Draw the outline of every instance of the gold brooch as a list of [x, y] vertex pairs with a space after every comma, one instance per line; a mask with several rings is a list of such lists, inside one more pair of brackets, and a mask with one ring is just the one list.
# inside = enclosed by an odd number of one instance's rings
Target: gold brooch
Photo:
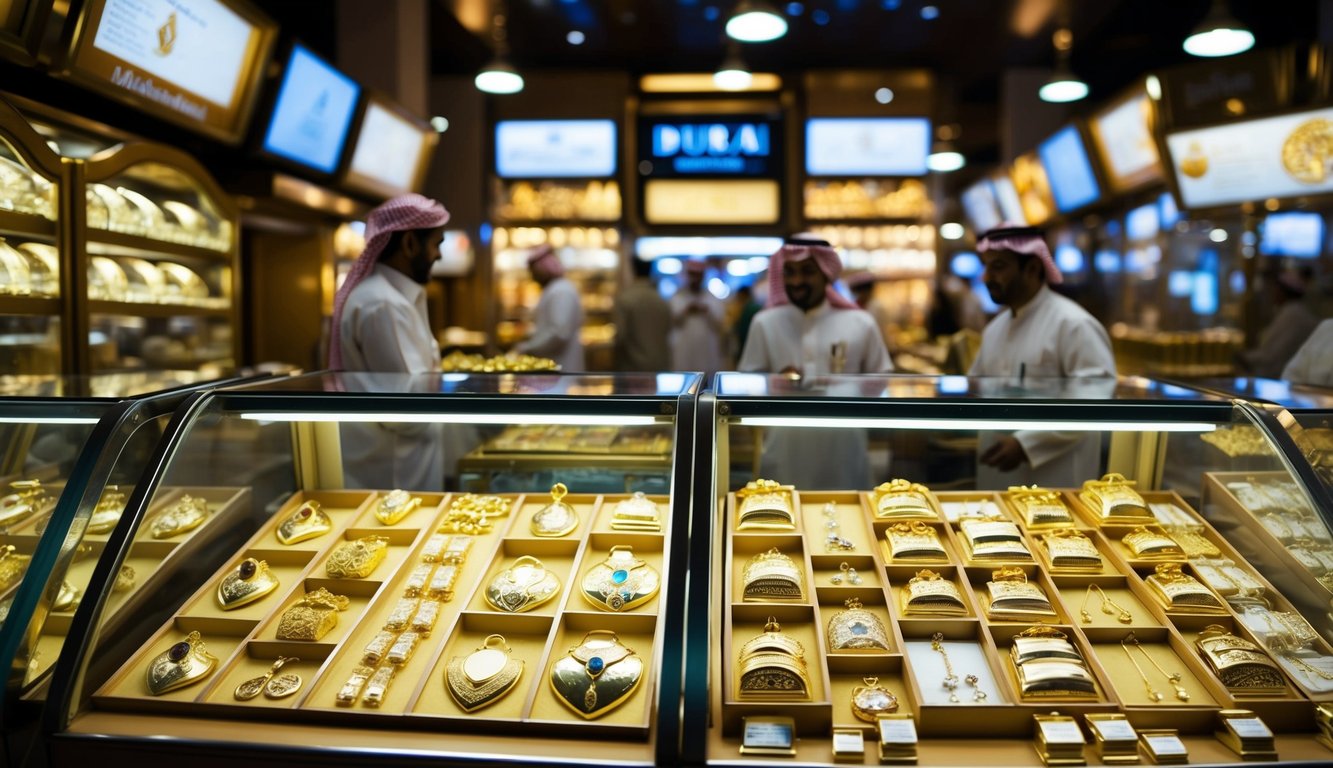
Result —
[[269, 571], [266, 561], [246, 557], [235, 570], [227, 574], [218, 585], [216, 593], [217, 602], [223, 610], [232, 610], [253, 602], [273, 592], [279, 585], [278, 579]]
[[388, 547], [388, 539], [381, 536], [368, 536], [340, 544], [330, 555], [325, 567], [327, 575], [331, 578], [364, 578], [370, 575], [386, 556]]
[[445, 676], [446, 686], [457, 704], [466, 712], [472, 712], [497, 702], [515, 688], [524, 670], [524, 661], [511, 658], [512, 651], [501, 634], [491, 634], [485, 638], [482, 645], [466, 657], [452, 657], [447, 664]]
[[121, 518], [126, 500], [125, 494], [119, 490], [117, 485], [108, 485], [99, 499], [86, 527], [89, 533], [99, 534], [109, 532]]
[[758, 479], [749, 482], [735, 493], [739, 502], [737, 530], [767, 530], [790, 531], [796, 529], [796, 516], [793, 500], [794, 487], [780, 484], [774, 480]]
[[555, 662], [551, 669], [550, 683], [559, 700], [586, 720], [602, 716], [625, 702], [637, 688], [643, 674], [643, 662], [632, 650], [620, 644], [617, 634], [607, 630], [595, 630], [587, 633], [579, 645], [570, 648], [567, 655]]
[[556, 483], [550, 490], [551, 502], [532, 516], [530, 527], [532, 534], [539, 537], [562, 537], [572, 532], [579, 526], [579, 518], [576, 511], [562, 500], [568, 492], [564, 483]]
[[660, 574], [644, 561], [634, 556], [630, 546], [613, 546], [607, 558], [586, 573], [582, 582], [582, 593], [585, 599], [599, 609], [619, 612], [631, 610], [646, 602], [658, 593], [660, 582]]
[[422, 500], [418, 497], [411, 496], [407, 491], [400, 489], [395, 489], [381, 498], [378, 503], [375, 512], [375, 516], [383, 525], [393, 525], [399, 522], [410, 513], [420, 507]]
[[199, 632], [192, 630], [184, 641], [178, 642], [152, 660], [146, 672], [146, 684], [150, 694], [159, 695], [192, 684], [206, 677], [214, 668], [217, 662], [216, 657], [206, 651]]
[[643, 493], [636, 491], [631, 497], [618, 502], [613, 511], [613, 516], [610, 526], [613, 530], [650, 532], [655, 533], [660, 532], [662, 528], [657, 504]]
[[326, 588], [321, 587], [308, 593], [284, 612], [281, 617], [276, 632], [276, 638], [284, 640], [318, 641], [337, 625], [337, 613], [347, 609], [351, 602], [347, 597], [330, 593]]
[[49, 505], [51, 501], [45, 492], [40, 480], [18, 480], [10, 483], [11, 493], [0, 499], [0, 529], [20, 523]]
[[863, 608], [860, 599], [851, 598], [845, 601], [846, 610], [837, 612], [828, 620], [827, 635], [830, 651], [889, 651], [889, 643], [884, 625], [876, 615]]
[[793, 560], [775, 547], [767, 551], [751, 557], [745, 565], [743, 573], [743, 601], [792, 601], [799, 602], [804, 600], [804, 578], [801, 570]]
[[851, 694], [851, 707], [853, 715], [859, 720], [874, 723], [879, 715], [891, 713], [897, 711], [899, 704], [897, 697], [885, 688], [878, 684], [878, 677], [868, 676], [863, 678], [864, 685], [853, 687]]
[[285, 664], [298, 662], [299, 658], [279, 656], [268, 672], [261, 676], [244, 681], [234, 689], [233, 695], [236, 700], [247, 701], [255, 698], [263, 693], [267, 699], [280, 699], [292, 695], [301, 688], [303, 681], [299, 675], [292, 673], [278, 674]]
[[0, 592], [6, 591], [18, 583], [22, 578], [30, 561], [30, 556], [17, 554], [15, 545], [7, 544], [0, 547]]
[[879, 519], [924, 519], [935, 520], [939, 518], [932, 493], [926, 486], [903, 479], [895, 479], [875, 487], [871, 494], [875, 517]]
[[276, 535], [281, 544], [290, 545], [318, 537], [332, 530], [332, 522], [318, 501], [310, 500], [303, 503], [280, 524]]
[[485, 595], [488, 603], [497, 610], [513, 613], [530, 611], [553, 598], [559, 593], [561, 585], [559, 579], [545, 567], [541, 561], [534, 557], [525, 555], [519, 558], [509, 567], [497, 574], [487, 586]]
[[210, 513], [205, 499], [184, 495], [169, 508], [156, 516], [150, 526], [151, 534], [154, 539], [166, 539], [193, 530], [201, 525]]
[[738, 697], [804, 701], [810, 699], [810, 686], [803, 647], [800, 642], [784, 634], [775, 617], [770, 616], [761, 634], [746, 642], [741, 648], [738, 659], [739, 684]]

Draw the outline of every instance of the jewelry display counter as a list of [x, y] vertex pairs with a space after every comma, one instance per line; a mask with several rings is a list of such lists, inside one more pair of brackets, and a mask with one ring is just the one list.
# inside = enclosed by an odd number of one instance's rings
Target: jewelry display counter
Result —
[[629, 487], [665, 489], [670, 481], [672, 436], [667, 426], [622, 427], [614, 426], [583, 427], [558, 425], [554, 426], [512, 426], [465, 456], [458, 464], [465, 488], [480, 491], [491, 490], [498, 476], [539, 473], [578, 473], [583, 481], [599, 488], [614, 484], [627, 491]]
[[[701, 455], [695, 512], [692, 568], [709, 567], [710, 579], [693, 581], [689, 601], [712, 606], [710, 621], [687, 626], [683, 762], [731, 764], [793, 755], [802, 764], [913, 762], [924, 764], [1076, 764], [1188, 752], [1188, 760], [1225, 763], [1248, 759], [1326, 760], [1333, 756], [1317, 739], [1333, 708], [1333, 625], [1326, 587], [1283, 566], [1295, 555], [1258, 517], [1219, 495], [1237, 466], [1200, 438], [1245, 426], [1261, 435], [1265, 454], [1246, 458], [1240, 473], [1260, 472], [1289, 486], [1285, 507], [1266, 511], [1317, 541], [1329, 540], [1327, 494], [1290, 469], [1296, 446], [1251, 405], [1141, 381], [1065, 382], [835, 376], [809, 381], [753, 374], [721, 374], [699, 402], [700, 445], [713, 445], [713, 456]], [[791, 446], [813, 445], [830, 452], [911, 429], [976, 435], [983, 447], [999, 432], [1090, 434], [1101, 444], [1098, 473], [1042, 488], [1020, 482], [979, 489], [973, 465], [942, 467], [897, 451], [888, 476], [859, 488], [799, 487], [774, 477], [744, 479], [750, 468], [729, 456], [733, 431], [764, 428], [766, 447], [783, 451], [759, 464], [799, 474], [805, 461]], [[934, 471], [931, 477], [902, 478], [898, 468]], [[1260, 738], [1241, 744], [1235, 729]]]
[[[201, 394], [182, 407], [161, 445], [155, 472], [145, 474], [127, 508], [126, 523], [112, 532], [69, 634], [85, 640], [60, 658], [44, 723], [53, 761], [187, 753], [205, 762], [226, 755], [289, 765], [295, 750], [322, 764], [393, 760], [644, 764], [673, 762], [678, 743], [686, 530], [677, 523], [687, 516], [695, 375], [454, 374], [426, 376], [318, 374]], [[446, 467], [416, 487], [362, 487], [356, 478], [401, 479], [446, 445], [457, 463], [465, 434], [477, 443], [514, 425], [667, 429], [673, 458], [665, 494], [583, 492], [575, 481], [483, 494], [443, 489]], [[241, 512], [195, 530], [191, 556], [168, 583], [155, 584], [135, 623], [114, 627], [114, 574], [129, 562], [181, 488], [225, 487], [247, 502]], [[207, 458], [245, 438], [256, 464], [277, 465], [280, 471], [236, 472], [233, 464], [210, 467]], [[358, 452], [371, 443], [379, 455]]]

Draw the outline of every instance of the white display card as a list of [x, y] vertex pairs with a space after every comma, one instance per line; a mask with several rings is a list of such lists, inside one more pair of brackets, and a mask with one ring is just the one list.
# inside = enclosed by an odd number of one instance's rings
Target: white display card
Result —
[[1062, 719], [1058, 720], [1038, 720], [1038, 725], [1041, 730], [1043, 741], [1049, 745], [1081, 745], [1086, 743], [1083, 733], [1076, 722], [1071, 719]]
[[1137, 734], [1133, 727], [1127, 719], [1105, 719], [1107, 720], [1089, 718], [1088, 723], [1100, 736], [1102, 742], [1129, 741], [1137, 741]]
[[1186, 747], [1176, 734], [1153, 734], [1144, 736], [1143, 740], [1153, 754], [1157, 756], [1179, 756], [1188, 754]]
[[1237, 736], [1243, 739], [1272, 739], [1274, 735], [1263, 721], [1257, 718], [1227, 718], [1226, 723]]
[[915, 745], [918, 741], [917, 733], [915, 729], [914, 720], [909, 718], [879, 718], [877, 721], [879, 729], [879, 739], [881, 744], [904, 745], [910, 744]]
[[794, 741], [793, 723], [788, 720], [746, 718], [744, 722], [743, 739], [743, 746], [749, 748], [776, 749], [792, 749]]

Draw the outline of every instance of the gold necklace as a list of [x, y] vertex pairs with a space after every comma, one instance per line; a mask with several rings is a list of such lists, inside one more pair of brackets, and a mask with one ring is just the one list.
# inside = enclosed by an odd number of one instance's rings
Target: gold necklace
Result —
[[1110, 599], [1099, 585], [1089, 584], [1080, 608], [1080, 616], [1083, 623], [1092, 624], [1092, 617], [1087, 610], [1087, 605], [1094, 589], [1100, 597], [1101, 602], [1100, 607], [1101, 612], [1107, 615], [1115, 615], [1117, 620], [1123, 624], [1131, 624], [1134, 616], [1127, 610]]
[[1176, 698], [1182, 702], [1190, 700], [1190, 695], [1181, 684], [1182, 678], [1181, 673], [1167, 673], [1140, 644], [1132, 631], [1121, 642], [1122, 649], [1133, 665], [1143, 681], [1148, 692], [1150, 699], [1155, 702], [1160, 702], [1164, 700], [1165, 696], [1154, 688], [1149, 679], [1131, 653], [1128, 644], [1132, 643], [1137, 650], [1147, 659], [1152, 666], [1170, 682], [1175, 691]]

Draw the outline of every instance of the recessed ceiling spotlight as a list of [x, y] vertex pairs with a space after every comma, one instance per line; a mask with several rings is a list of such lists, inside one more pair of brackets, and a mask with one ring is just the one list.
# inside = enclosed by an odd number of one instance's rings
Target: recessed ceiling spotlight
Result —
[[1206, 17], [1183, 42], [1184, 51], [1192, 55], [1202, 57], [1224, 57], [1241, 53], [1253, 47], [1255, 40], [1253, 33], [1229, 14], [1225, 0], [1214, 0]]
[[787, 21], [773, 6], [763, 0], [740, 0], [725, 25], [726, 33], [729, 37], [737, 41], [754, 43], [771, 41], [783, 37], [788, 31]]
[[584, 33], [578, 30], [572, 30], [567, 34], [566, 39], [569, 44], [577, 46], [583, 44], [586, 38]]
[[874, 97], [877, 102], [881, 104], [888, 104], [894, 99], [894, 93], [890, 88], [882, 87], [875, 91]]
[[922, 6], [920, 13], [922, 19], [929, 20], [935, 20], [940, 14], [938, 7], [931, 5]]

